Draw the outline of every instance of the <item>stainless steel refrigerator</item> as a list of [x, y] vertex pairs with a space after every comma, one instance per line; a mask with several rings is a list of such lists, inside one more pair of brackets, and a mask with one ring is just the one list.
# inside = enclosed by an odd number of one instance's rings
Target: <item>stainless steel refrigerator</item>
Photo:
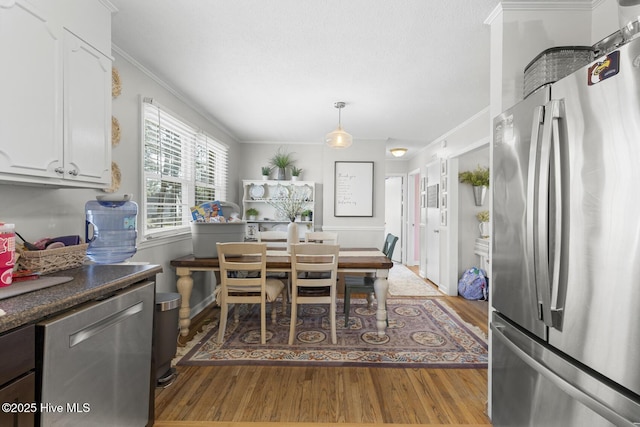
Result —
[[491, 375], [492, 421], [494, 426], [640, 426], [640, 38], [613, 51], [566, 77], [533, 93], [523, 101], [497, 117], [494, 122], [493, 163], [492, 313], [491, 317], [492, 349]]

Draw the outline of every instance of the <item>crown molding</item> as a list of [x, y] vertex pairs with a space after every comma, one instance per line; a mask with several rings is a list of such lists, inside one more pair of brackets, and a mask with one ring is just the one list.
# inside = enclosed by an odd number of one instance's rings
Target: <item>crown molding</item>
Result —
[[113, 43], [112, 44], [112, 50], [120, 55], [124, 59], [150, 78], [178, 99], [203, 117], [237, 144], [240, 141], [224, 126], [220, 122], [199, 106], [195, 105], [190, 99], [183, 95], [144, 66], [126, 52]]

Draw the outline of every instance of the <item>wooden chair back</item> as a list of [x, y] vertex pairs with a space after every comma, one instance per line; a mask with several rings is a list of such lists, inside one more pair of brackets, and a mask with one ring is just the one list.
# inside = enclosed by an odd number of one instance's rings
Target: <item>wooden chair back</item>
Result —
[[265, 243], [267, 244], [267, 248], [279, 248], [286, 247], [287, 239], [287, 231], [278, 231], [270, 230], [268, 231], [262, 231], [258, 232], [257, 236], [258, 242]]
[[336, 287], [339, 251], [339, 245], [333, 245], [309, 243], [291, 245], [292, 286], [291, 297], [291, 314], [289, 344], [293, 344], [297, 319], [297, 304], [329, 304], [330, 310], [331, 340], [334, 345], [337, 341], [336, 324]]
[[317, 231], [319, 232], [307, 232], [305, 235], [305, 243], [318, 243], [330, 245], [338, 245], [338, 234], [333, 232]]

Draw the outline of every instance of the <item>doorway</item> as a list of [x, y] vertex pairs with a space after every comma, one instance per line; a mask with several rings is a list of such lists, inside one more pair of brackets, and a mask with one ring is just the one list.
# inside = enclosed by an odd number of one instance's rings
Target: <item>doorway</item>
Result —
[[440, 170], [440, 160], [429, 163], [426, 167], [426, 204], [425, 246], [426, 278], [439, 287], [440, 281], [440, 213], [439, 198]]
[[420, 246], [421, 242], [420, 233], [420, 170], [416, 169], [408, 174], [407, 185], [407, 222], [406, 245], [406, 257], [405, 264], [409, 266], [419, 265], [420, 261]]
[[404, 255], [404, 235], [403, 231], [404, 221], [404, 175], [387, 176], [385, 180], [385, 236], [389, 233], [398, 237], [393, 254], [392, 260], [396, 262], [402, 262]]

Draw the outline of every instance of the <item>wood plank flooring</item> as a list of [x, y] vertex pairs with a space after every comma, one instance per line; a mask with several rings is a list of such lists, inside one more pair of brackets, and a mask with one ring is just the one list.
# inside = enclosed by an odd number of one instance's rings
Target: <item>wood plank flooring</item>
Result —
[[[178, 366], [178, 378], [167, 389], [156, 389], [155, 415], [157, 427], [220, 427], [321, 426], [358, 427], [387, 425], [404, 426], [491, 426], [486, 413], [487, 389], [487, 369], [460, 369], [321, 367], [244, 366], [186, 367]], [[466, 321], [477, 326], [487, 334], [488, 303], [483, 301], [468, 301], [460, 297], [441, 297]], [[193, 319], [191, 336], [206, 323], [212, 312], [218, 308], [209, 307]]]

